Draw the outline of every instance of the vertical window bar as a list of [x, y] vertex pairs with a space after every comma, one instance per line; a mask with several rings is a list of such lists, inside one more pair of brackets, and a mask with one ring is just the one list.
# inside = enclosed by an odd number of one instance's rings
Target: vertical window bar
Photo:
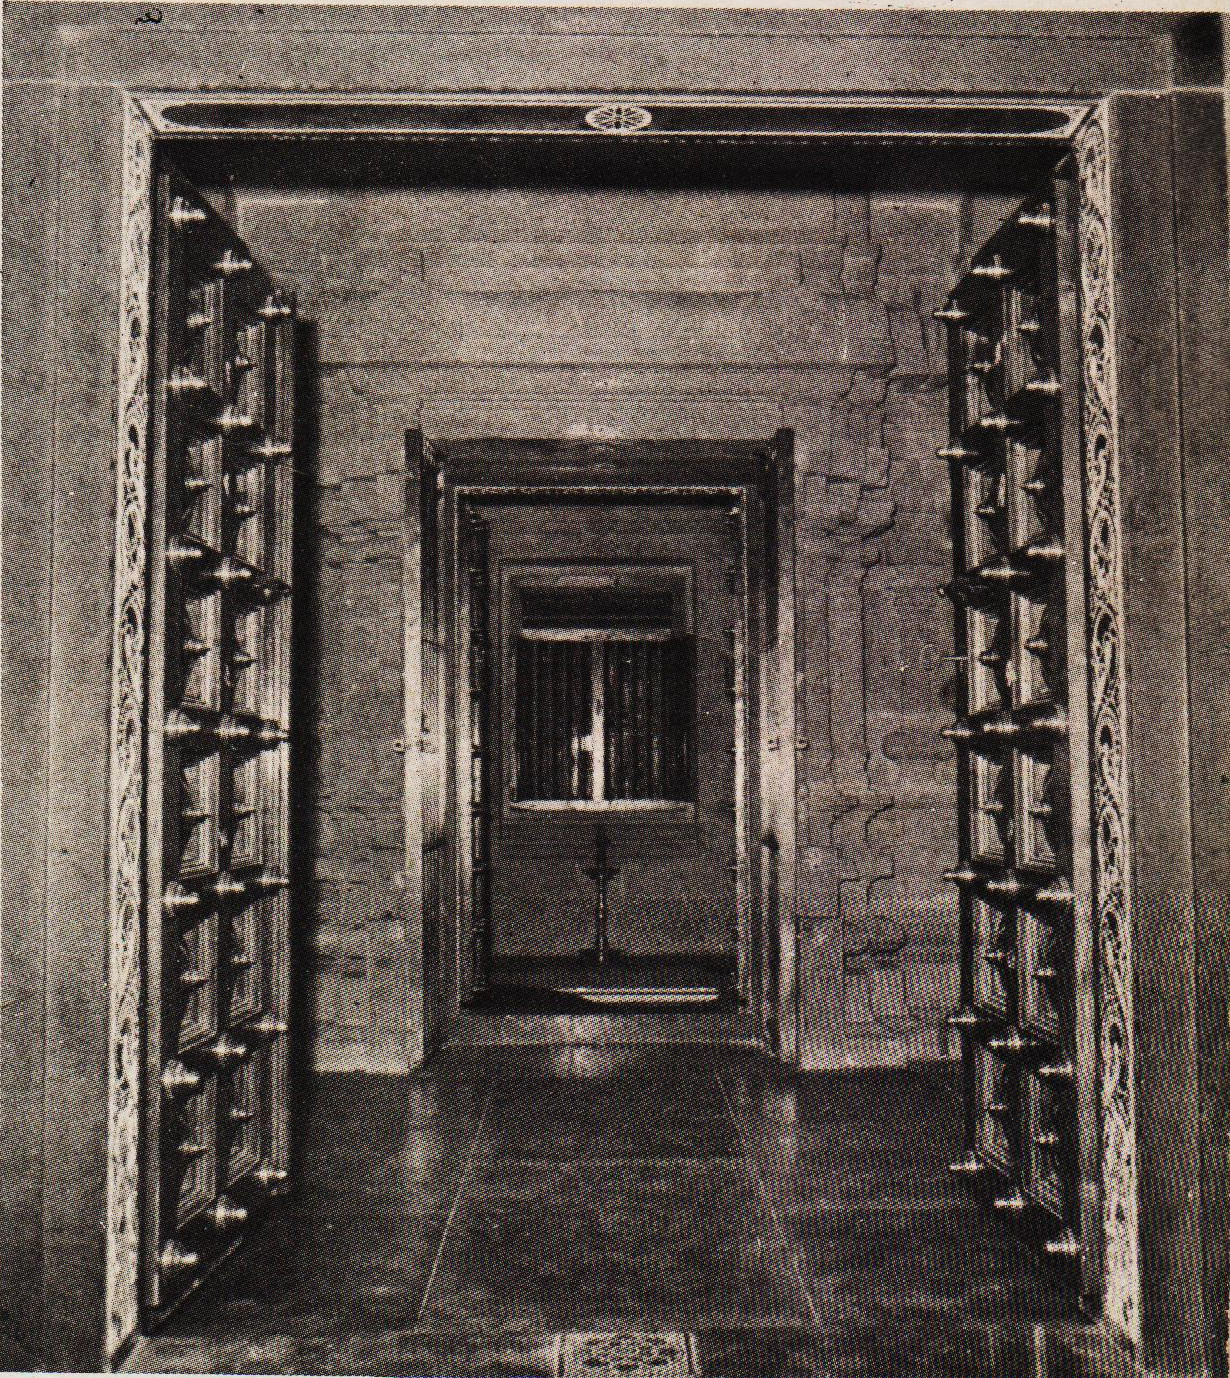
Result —
[[544, 785], [544, 797], [553, 799], [558, 798], [555, 730], [556, 708], [556, 676], [557, 656], [555, 644], [543, 643], [543, 670], [540, 686], [542, 699], [541, 710], [542, 723], [539, 746], [543, 759]]
[[515, 659], [515, 698], [514, 702], [516, 743], [515, 774], [513, 785], [513, 798], [522, 799], [527, 796], [527, 786], [530, 776], [530, 738], [527, 721], [527, 706], [533, 701], [529, 691], [530, 686], [531, 662], [528, 643], [520, 638], [516, 644]]
[[538, 788], [536, 738], [536, 706], [538, 699], [537, 668], [537, 649], [534, 643], [528, 641], [523, 645], [527, 672], [524, 684], [525, 702], [523, 706], [523, 718], [525, 738], [525, 772], [520, 783], [520, 798], [532, 799], [536, 796]]
[[548, 658], [549, 646], [541, 642], [535, 643], [536, 675], [534, 712], [535, 718], [535, 798], [550, 798], [546, 759], [546, 743], [549, 710], [548, 687], [549, 663]]
[[641, 680], [638, 672], [640, 646], [636, 643], [627, 643], [625, 647], [625, 672], [628, 701], [628, 719], [627, 723], [629, 747], [626, 764], [626, 779], [625, 798], [635, 798], [640, 795], [641, 749], [641, 725], [640, 716]]
[[649, 702], [648, 714], [651, 734], [649, 784], [650, 797], [657, 799], [668, 797], [664, 785], [662, 763], [664, 701], [663, 696], [663, 647], [661, 643], [651, 643], [647, 649], [648, 662], [647, 691]]
[[580, 709], [580, 667], [579, 644], [565, 644], [567, 668], [567, 730], [565, 738], [565, 747], [568, 766], [568, 798], [574, 800], [580, 797], [581, 714]]
[[666, 737], [667, 779], [665, 783], [665, 796], [671, 798], [682, 798], [688, 795], [690, 775], [690, 751], [688, 738], [690, 726], [689, 708], [692, 698], [690, 642], [688, 638], [674, 638], [664, 648], [667, 676], [670, 687], [665, 707], [664, 722]]
[[648, 796], [648, 732], [646, 690], [646, 648], [643, 642], [634, 643], [632, 651], [633, 689], [635, 712], [635, 769], [633, 783], [632, 798], [644, 798]]
[[589, 765], [589, 797], [598, 802], [605, 798], [606, 738], [605, 713], [608, 644], [596, 643], [583, 648], [587, 675], [591, 688], [589, 735], [590, 744]]
[[570, 752], [568, 736], [569, 722], [566, 672], [569, 648], [566, 643], [552, 643], [552, 697], [553, 711], [552, 734], [552, 750], [554, 797], [558, 799], [569, 799]]
[[580, 773], [580, 755], [578, 687], [579, 658], [577, 654], [578, 646], [574, 643], [565, 643], [563, 649], [565, 653], [566, 705], [566, 721], [565, 742], [567, 761], [568, 798], [574, 800], [579, 797]]
[[605, 777], [603, 797], [608, 799], [618, 797], [618, 784], [621, 766], [621, 740], [619, 726], [620, 707], [618, 669], [618, 646], [613, 643], [603, 643], [603, 651], [605, 686], [604, 715], [604, 767]]
[[635, 742], [635, 712], [632, 655], [629, 645], [625, 642], [621, 647], [621, 722], [623, 745], [623, 769], [620, 784], [620, 798], [631, 798], [635, 774], [636, 747]]

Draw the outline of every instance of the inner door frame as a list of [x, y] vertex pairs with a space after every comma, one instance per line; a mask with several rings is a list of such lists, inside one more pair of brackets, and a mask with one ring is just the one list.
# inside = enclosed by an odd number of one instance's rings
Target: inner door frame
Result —
[[[1129, 838], [1125, 660], [1124, 525], [1120, 502], [1116, 347], [1124, 323], [1117, 319], [1112, 241], [1111, 102], [1109, 98], [1063, 104], [1070, 117], [1059, 138], [1076, 155], [1080, 196], [1086, 571], [1090, 595], [1090, 653], [1097, 666], [1089, 708], [1096, 738], [1111, 744], [1094, 752], [1091, 787], [1096, 821], [1092, 909], [1099, 978], [1099, 1128], [1105, 1245], [1104, 1312], [1118, 1331], [1139, 1342], [1141, 1282], [1137, 1217], [1137, 1125], [1131, 873], [1124, 860]], [[124, 114], [111, 713], [108, 911], [107, 1158], [105, 1350], [116, 1357], [139, 1324], [139, 1186], [144, 924], [143, 869], [145, 714], [148, 652], [146, 607], [152, 179], [156, 143], [171, 136], [227, 137], [231, 128], [169, 123], [163, 113], [173, 104], [200, 100], [196, 93], [120, 91]], [[500, 137], [636, 137], [623, 118], [666, 103], [712, 120], [715, 102], [699, 97], [566, 96], [526, 93], [498, 98], [510, 111], [510, 127]], [[800, 137], [799, 112], [844, 104], [891, 107], [912, 104], [886, 96], [849, 100], [818, 96], [771, 100], [754, 97], [722, 98], [722, 111], [790, 109], [792, 137]], [[606, 127], [526, 128], [518, 112], [550, 103], [620, 116]], [[922, 103], [982, 109], [996, 104], [1057, 109], [1061, 103], [1025, 98], [1008, 102], [926, 98]], [[712, 129], [723, 140], [774, 137], [773, 114], [758, 128]], [[241, 102], [312, 105], [312, 97], [233, 92]], [[433, 129], [433, 137], [473, 139], [476, 131], [459, 116], [455, 128]], [[463, 106], [492, 97], [421, 97], [417, 100]], [[1027, 134], [995, 137], [1006, 153], [1032, 141]], [[903, 152], [920, 141], [909, 134], [883, 138]], [[256, 130], [252, 138], [278, 138], [277, 130]], [[782, 1029], [783, 1055], [795, 1037]], [[1107, 1065], [1107, 1047], [1114, 1047], [1114, 1067]]]
[[[793, 544], [780, 534], [793, 532], [793, 445], [790, 431], [761, 442], [699, 441], [585, 441], [433, 438], [422, 442], [441, 476], [441, 598], [448, 610], [444, 683], [440, 697], [446, 708], [446, 814], [450, 843], [448, 911], [440, 920], [448, 949], [445, 1024], [456, 1023], [471, 985], [472, 837], [464, 825], [473, 804], [470, 751], [472, 732], [468, 658], [468, 595], [462, 534], [468, 509], [480, 502], [595, 499], [729, 499], [738, 528], [740, 616], [735, 639], [735, 796], [737, 956], [740, 1000], [754, 1012], [757, 1030], [767, 1046], [787, 1060], [793, 1059], [797, 995], [795, 975], [793, 867], [796, 843], [793, 769], [779, 769], [777, 760], [793, 762], [795, 692]], [[407, 663], [419, 663], [418, 618], [407, 608]], [[765, 573], [769, 543], [773, 546], [773, 617], [767, 617]], [[407, 813], [416, 810], [418, 783], [407, 770]], [[487, 470], [481, 455], [500, 450], [499, 478]], [[406, 598], [418, 579], [407, 565]], [[419, 721], [407, 695], [407, 722]], [[773, 646], [766, 645], [768, 626], [778, 629]], [[771, 888], [765, 885], [768, 866], [777, 872]]]

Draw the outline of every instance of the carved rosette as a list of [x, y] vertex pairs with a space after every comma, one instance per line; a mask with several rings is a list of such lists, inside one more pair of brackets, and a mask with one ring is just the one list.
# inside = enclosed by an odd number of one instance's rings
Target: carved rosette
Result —
[[1133, 1341], [1139, 1339], [1139, 1296], [1134, 1088], [1131, 893], [1127, 845], [1130, 834], [1125, 760], [1124, 585], [1114, 343], [1113, 261], [1110, 234], [1110, 175], [1105, 106], [1098, 106], [1078, 133], [1075, 142], [1080, 188], [1079, 220], [1086, 510], [1089, 575], [1089, 644], [1094, 808], [1094, 873], [1100, 991], [1099, 1008], [1103, 1207], [1105, 1257], [1104, 1314]]
[[597, 106], [589, 110], [584, 117], [586, 125], [602, 134], [615, 135], [626, 135], [638, 133], [648, 128], [652, 122], [652, 112], [641, 106], [624, 103], [612, 102]]
[[113, 613], [109, 889], [109, 1112], [106, 1299], [107, 1353], [112, 1356], [137, 1327], [139, 1315], [139, 1177], [141, 1033], [140, 1029], [144, 724], [146, 613], [145, 604], [151, 198], [153, 133], [133, 101], [127, 100], [124, 125], [114, 609]]

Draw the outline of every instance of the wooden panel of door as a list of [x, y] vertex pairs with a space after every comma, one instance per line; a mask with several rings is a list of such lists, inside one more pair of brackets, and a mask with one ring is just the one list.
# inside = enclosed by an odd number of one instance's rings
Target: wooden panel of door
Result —
[[1062, 172], [1044, 195], [1024, 204], [985, 245], [939, 315], [949, 326], [950, 441], [939, 452], [950, 464], [955, 575], [947, 590], [956, 604], [959, 721], [946, 732], [958, 746], [958, 864], [950, 876], [962, 890], [962, 1006], [951, 1019], [965, 1039], [966, 1153], [953, 1167], [983, 1190], [989, 1203], [1068, 1267], [1087, 1294], [1095, 1288], [1097, 1268], [1095, 1049], [1091, 1031], [1087, 703], [1073, 190]]
[[289, 849], [288, 799], [294, 411], [294, 305], [253, 262], [248, 248], [182, 177], [169, 167], [160, 174], [155, 215], [154, 489], [152, 495], [147, 924], [145, 1163], [142, 1230], [145, 1304], [156, 1317], [234, 1244], [249, 1216], [282, 1188], [288, 1173]]

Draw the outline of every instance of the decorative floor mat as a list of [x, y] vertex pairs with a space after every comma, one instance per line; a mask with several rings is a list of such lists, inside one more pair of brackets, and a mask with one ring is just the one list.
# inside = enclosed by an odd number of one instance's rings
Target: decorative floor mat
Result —
[[598, 1333], [570, 1332], [559, 1336], [556, 1371], [558, 1378], [689, 1378], [700, 1373], [695, 1337], [681, 1332], [644, 1332]]

